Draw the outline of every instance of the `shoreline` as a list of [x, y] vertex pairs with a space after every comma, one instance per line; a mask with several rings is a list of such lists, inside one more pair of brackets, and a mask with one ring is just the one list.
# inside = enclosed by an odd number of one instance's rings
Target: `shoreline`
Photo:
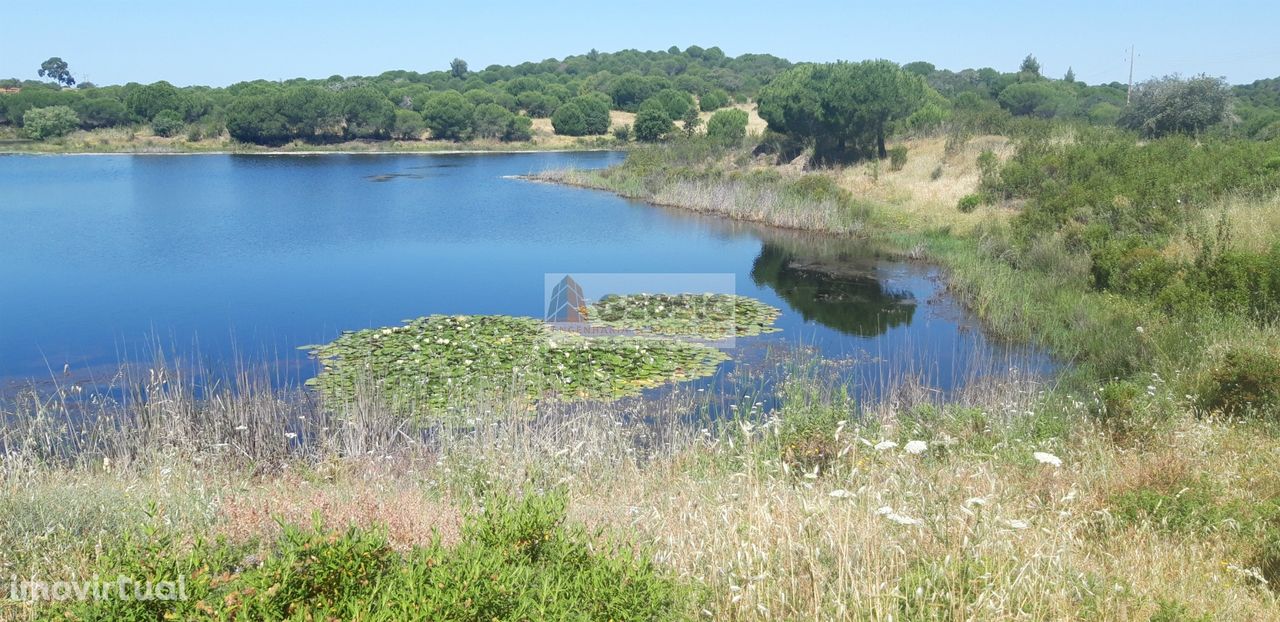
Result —
[[626, 147], [612, 148], [575, 148], [555, 148], [507, 150], [479, 149], [419, 150], [355, 150], [255, 151], [222, 150], [204, 151], [158, 151], [154, 152], [132, 151], [75, 151], [63, 152], [12, 150], [0, 150], [0, 156], [24, 155], [37, 156], [187, 156], [220, 155], [283, 156], [344, 155], [455, 155], [500, 154], [569, 153], [596, 152], [626, 152]]

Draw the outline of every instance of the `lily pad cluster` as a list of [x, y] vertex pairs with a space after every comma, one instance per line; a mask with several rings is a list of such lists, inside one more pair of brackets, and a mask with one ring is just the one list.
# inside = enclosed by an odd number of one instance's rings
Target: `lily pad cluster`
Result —
[[664, 336], [698, 337], [712, 339], [752, 336], [779, 330], [772, 325], [780, 315], [779, 309], [745, 296], [726, 294], [687, 294], [632, 294], [607, 296], [587, 307], [585, 317], [592, 325]]
[[505, 316], [435, 316], [406, 321], [402, 326], [347, 332], [329, 344], [307, 347], [323, 368], [309, 383], [331, 398], [348, 399], [364, 391], [388, 397], [398, 405], [433, 410], [487, 396], [534, 400], [554, 396], [562, 399], [615, 398], [639, 393], [643, 389], [667, 383], [710, 375], [727, 356], [721, 351], [705, 345], [672, 340], [637, 337], [588, 337], [554, 329], [536, 319]]

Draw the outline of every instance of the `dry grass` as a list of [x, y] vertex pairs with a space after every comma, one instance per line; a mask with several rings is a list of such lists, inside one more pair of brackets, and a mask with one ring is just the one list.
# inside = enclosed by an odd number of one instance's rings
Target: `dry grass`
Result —
[[[843, 168], [833, 173], [841, 185], [856, 196], [876, 204], [893, 225], [930, 228], [947, 226], [957, 233], [969, 232], [975, 226], [991, 219], [1004, 219], [1014, 213], [1002, 206], [984, 206], [966, 215], [955, 208], [960, 198], [976, 191], [979, 181], [979, 171], [975, 160], [985, 150], [990, 150], [1003, 160], [1012, 154], [1014, 148], [1010, 139], [1000, 136], [981, 136], [970, 139], [958, 152], [949, 155], [945, 152], [946, 136], [907, 139], [898, 143], [908, 148], [908, 159], [901, 171], [891, 171], [887, 162], [866, 162]], [[933, 179], [934, 170], [941, 168], [941, 176]]]
[[[933, 393], [905, 388], [855, 421], [839, 402], [808, 398], [706, 429], [686, 418], [696, 408], [696, 392], [612, 405], [548, 406], [532, 417], [494, 417], [420, 433], [384, 435], [375, 414], [311, 417], [376, 428], [354, 436], [371, 439], [358, 454], [332, 444], [230, 460], [210, 445], [104, 465], [91, 460], [44, 462], [17, 451], [3, 457], [0, 539], [10, 569], [52, 575], [85, 569], [98, 545], [141, 523], [161, 521], [189, 532], [248, 540], [275, 535], [277, 521], [310, 523], [318, 512], [327, 527], [380, 525], [399, 547], [455, 535], [460, 517], [489, 493], [561, 488], [569, 495], [571, 519], [642, 546], [686, 581], [703, 587], [706, 619], [769, 620], [961, 619], [1012, 620], [1147, 619], [1164, 600], [1225, 620], [1273, 619], [1280, 610], [1276, 595], [1248, 575], [1256, 535], [1248, 524], [1216, 523], [1197, 533], [1174, 532], [1150, 521], [1119, 521], [1113, 505], [1116, 495], [1134, 489], [1172, 490], [1184, 478], [1206, 474], [1221, 504], [1262, 505], [1280, 491], [1280, 441], [1270, 432], [1178, 414], [1134, 448], [1119, 448], [1087, 418], [1082, 402], [1061, 404], [1031, 378], [980, 384], [944, 407]], [[793, 424], [833, 409], [839, 420], [821, 434], [840, 456], [814, 474], [784, 464], [777, 436]], [[282, 417], [259, 401], [215, 406], [254, 417]], [[191, 409], [171, 400], [158, 406], [155, 420], [174, 422]], [[818, 379], [798, 374], [790, 387], [818, 386], [817, 395], [836, 395]], [[1035, 461], [1034, 451], [1048, 451], [1063, 459], [1060, 468]], [[259, 421], [264, 434], [279, 434], [292, 422]], [[921, 455], [903, 451], [908, 439], [929, 440]], [[179, 436], [217, 441], [217, 435], [203, 428]], [[237, 430], [226, 429], [220, 441], [235, 443]], [[939, 414], [921, 421], [926, 405]], [[876, 449], [887, 438], [900, 446]]]

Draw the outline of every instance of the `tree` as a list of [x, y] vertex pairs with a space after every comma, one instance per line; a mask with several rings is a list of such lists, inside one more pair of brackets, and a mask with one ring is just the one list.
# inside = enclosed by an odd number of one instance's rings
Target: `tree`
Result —
[[1001, 106], [1018, 116], [1035, 116], [1043, 118], [1050, 118], [1059, 115], [1060, 110], [1074, 102], [1074, 97], [1047, 82], [1021, 82], [1010, 85], [1001, 92], [997, 100]]
[[286, 118], [282, 111], [282, 98], [278, 95], [248, 95], [233, 99], [226, 109], [226, 127], [232, 138], [239, 141], [267, 145], [278, 145], [289, 141], [291, 137]]
[[640, 104], [650, 98], [655, 91], [651, 82], [639, 74], [633, 72], [624, 74], [613, 81], [608, 88], [608, 92], [614, 104], [618, 109], [630, 112], [637, 112]]
[[26, 111], [23, 117], [24, 130], [29, 137], [36, 140], [43, 140], [63, 136], [75, 130], [80, 122], [74, 110], [67, 106], [59, 105], [42, 108], [33, 108]]
[[532, 137], [532, 121], [529, 117], [522, 115], [515, 115], [508, 125], [507, 129], [502, 138], [502, 140], [510, 142], [517, 141], [529, 141]]
[[1231, 107], [1231, 90], [1223, 79], [1211, 77], [1202, 74], [1190, 79], [1183, 79], [1177, 76], [1168, 76], [1143, 82], [1135, 87], [1131, 104], [1119, 118], [1119, 124], [1123, 127], [1137, 131], [1148, 137], [1158, 137], [1176, 133], [1187, 134], [1196, 134], [1226, 119]]
[[1069, 66], [1067, 72], [1064, 74], [1063, 81], [1067, 83], [1073, 83], [1076, 81], [1076, 77], [1074, 73], [1073, 68]]
[[688, 93], [671, 88], [667, 88], [660, 91], [652, 97], [662, 105], [670, 119], [682, 119], [688, 110], [694, 107], [694, 102], [692, 96]]
[[427, 127], [431, 130], [434, 139], [461, 140], [467, 136], [470, 130], [474, 108], [470, 102], [460, 93], [452, 90], [434, 94], [427, 102], [423, 109], [423, 116]]
[[343, 108], [344, 104], [335, 93], [328, 89], [310, 85], [291, 86], [282, 93], [281, 110], [289, 131], [293, 136], [307, 140], [314, 140], [321, 135], [334, 136], [340, 133], [340, 127], [345, 119]]
[[570, 136], [582, 136], [587, 133], [585, 116], [579, 105], [575, 102], [568, 102], [559, 107], [552, 116], [551, 120], [553, 128], [556, 134]]
[[468, 65], [466, 61], [460, 58], [454, 58], [450, 64], [450, 73], [453, 77], [461, 79], [465, 77], [468, 73]]
[[506, 134], [515, 117], [514, 113], [495, 103], [484, 103], [476, 107], [473, 114], [472, 127], [472, 132], [476, 137], [490, 139], [500, 138]]
[[906, 119], [925, 102], [928, 88], [920, 76], [902, 71], [896, 64], [885, 60], [799, 66], [776, 77], [759, 95], [758, 111], [772, 130], [806, 141], [812, 145], [820, 161], [840, 161], [872, 154], [887, 158], [885, 142], [894, 124]]
[[164, 110], [157, 114], [151, 121], [152, 130], [155, 135], [162, 137], [170, 137], [175, 135], [182, 130], [185, 124], [182, 117], [177, 111], [171, 110]]
[[339, 96], [343, 116], [346, 121], [345, 135], [352, 138], [378, 138], [388, 136], [394, 127], [396, 108], [379, 89], [367, 86], [342, 91]]
[[729, 97], [728, 93], [721, 89], [713, 89], [703, 94], [699, 99], [699, 107], [704, 112], [710, 112], [724, 107], [729, 104]]
[[160, 81], [155, 83], [135, 88], [129, 91], [126, 96], [124, 102], [130, 113], [142, 123], [153, 119], [155, 115], [165, 110], [182, 111], [184, 106], [184, 96], [182, 92], [166, 81]]
[[672, 121], [666, 112], [665, 108], [656, 100], [650, 100], [641, 106], [634, 123], [634, 132], [637, 140], [648, 142], [658, 141], [675, 129]]
[[530, 117], [539, 118], [545, 118], [551, 116], [554, 111], [561, 105], [561, 101], [551, 95], [537, 91], [523, 91], [516, 97], [517, 105], [527, 113]]
[[1028, 54], [1021, 63], [1018, 74], [1019, 80], [1026, 81], [1039, 80], [1041, 77], [1041, 66], [1037, 59], [1032, 54]]
[[694, 106], [689, 106], [682, 117], [682, 127], [687, 137], [693, 135], [701, 124], [701, 119], [697, 110]]
[[401, 109], [397, 109], [395, 112], [394, 124], [391, 133], [392, 137], [399, 140], [419, 140], [426, 129], [425, 124], [421, 115], [413, 110]]
[[123, 103], [118, 100], [107, 97], [90, 97], [75, 103], [72, 107], [80, 119], [81, 127], [85, 129], [92, 129], [104, 127], [111, 127], [127, 123], [129, 119], [129, 114]]
[[69, 71], [69, 66], [67, 62], [58, 57], [52, 57], [42, 63], [38, 72], [38, 76], [49, 78], [62, 85], [70, 87], [75, 85], [76, 81]]
[[707, 135], [709, 139], [718, 144], [725, 146], [737, 146], [745, 137], [749, 117], [748, 112], [735, 108], [716, 111], [707, 122]]

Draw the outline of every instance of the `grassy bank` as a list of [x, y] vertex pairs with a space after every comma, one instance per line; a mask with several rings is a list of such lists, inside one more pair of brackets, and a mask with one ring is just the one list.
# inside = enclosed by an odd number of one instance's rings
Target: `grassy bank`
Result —
[[[1169, 417], [1140, 441], [1122, 446], [1088, 414], [1099, 406], [1099, 396], [1059, 396], [1033, 378], [975, 384], [945, 405], [931, 392], [906, 382], [854, 421], [852, 404], [818, 365], [793, 362], [778, 410], [763, 413], [746, 398], [735, 421], [688, 422], [701, 397], [691, 390], [648, 401], [541, 407], [537, 414], [475, 411], [469, 423], [410, 426], [368, 399], [327, 410], [286, 395], [246, 392], [193, 400], [189, 385], [174, 377], [154, 379], [148, 404], [99, 403], [88, 414], [57, 400], [6, 406], [8, 420], [28, 423], [5, 427], [0, 534], [7, 571], [43, 578], [188, 574], [192, 600], [158, 605], [5, 603], [5, 619], [129, 619], [318, 616], [365, 617], [374, 606], [385, 612], [432, 611], [458, 619], [518, 619], [581, 615], [594, 619], [1148, 619], [1264, 619], [1274, 614], [1278, 598], [1263, 582], [1276, 577], [1280, 446], [1268, 427], [1189, 416]], [[1156, 380], [1143, 404], [1178, 411], [1182, 397]]]

